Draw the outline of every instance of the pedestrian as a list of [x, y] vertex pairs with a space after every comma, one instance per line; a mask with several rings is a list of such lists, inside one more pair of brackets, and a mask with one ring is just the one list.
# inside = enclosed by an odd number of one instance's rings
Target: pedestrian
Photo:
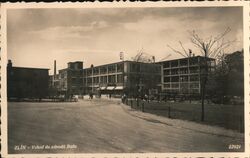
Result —
[[124, 102], [124, 95], [122, 95], [121, 100], [123, 104]]
[[146, 93], [144, 97], [145, 101], [149, 100], [148, 99], [148, 95]]

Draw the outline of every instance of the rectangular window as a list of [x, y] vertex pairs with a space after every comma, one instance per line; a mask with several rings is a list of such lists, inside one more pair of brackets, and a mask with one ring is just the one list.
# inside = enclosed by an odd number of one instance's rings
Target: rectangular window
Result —
[[171, 71], [171, 75], [178, 75], [179, 74], [179, 70], [177, 69], [172, 69]]
[[101, 76], [100, 81], [101, 79], [101, 83], [107, 83], [107, 76]]
[[87, 83], [90, 84], [92, 83], [92, 78], [87, 78]]
[[179, 82], [179, 76], [175, 76], [171, 78], [171, 82]]
[[101, 67], [100, 70], [100, 74], [104, 74], [107, 73], [107, 68], [105, 67]]
[[123, 76], [124, 75], [121, 74], [117, 75], [117, 82], [119, 83], [123, 83], [124, 81]]
[[173, 88], [179, 88], [179, 83], [174, 83], [170, 86]]
[[180, 74], [188, 74], [188, 68], [181, 68], [180, 70]]
[[111, 73], [115, 73], [116, 69], [115, 65], [109, 65], [108, 68], [108, 72]]
[[190, 67], [190, 73], [199, 73], [199, 71], [198, 67]]
[[99, 73], [99, 68], [94, 68], [93, 71], [94, 75], [98, 75]]
[[178, 67], [178, 61], [172, 61], [171, 63], [171, 67]]
[[170, 70], [164, 70], [164, 75], [170, 75]]
[[183, 59], [181, 60], [180, 61], [180, 66], [187, 66], [188, 64], [188, 60], [187, 59]]
[[93, 78], [94, 82], [95, 83], [97, 83], [95, 84], [99, 83], [99, 77], [95, 77]]
[[198, 83], [199, 79], [199, 75], [191, 75], [190, 78], [191, 83], [192, 82], [197, 81]]
[[109, 75], [108, 78], [108, 83], [115, 83], [115, 75]]
[[191, 66], [195, 65], [198, 65], [198, 57], [191, 57], [189, 60], [189, 65]]
[[91, 76], [92, 75], [92, 71], [93, 70], [89, 69], [87, 71], [87, 76]]
[[163, 65], [164, 68], [170, 68], [170, 62], [164, 62]]
[[117, 72], [123, 72], [123, 63], [119, 64], [117, 64]]
[[191, 83], [190, 86], [191, 89], [195, 89], [199, 88], [199, 84], [197, 83]]
[[188, 76], [180, 76], [180, 82], [188, 82]]
[[164, 77], [164, 82], [170, 82], [170, 77]]
[[170, 84], [164, 84], [164, 88], [170, 88]]

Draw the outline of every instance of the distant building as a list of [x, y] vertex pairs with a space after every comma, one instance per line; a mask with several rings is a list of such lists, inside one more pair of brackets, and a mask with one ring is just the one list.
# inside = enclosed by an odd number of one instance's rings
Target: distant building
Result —
[[[54, 68], [54, 75], [50, 76], [50, 87], [57, 90], [57, 95], [62, 94], [66, 96], [78, 95], [94, 93], [95, 94], [109, 94], [120, 95], [125, 94], [133, 96], [137, 95], [166, 93], [173, 94], [191, 94], [199, 95], [201, 91], [201, 86], [202, 72], [204, 68], [203, 64], [206, 58], [199, 56], [193, 56], [193, 57], [164, 61], [156, 63], [145, 63], [133, 61], [124, 61], [102, 65], [96, 66], [92, 65], [88, 68], [83, 69], [83, 62], [69, 62], [66, 69], [59, 70], [59, 74], [56, 74], [56, 68]], [[206, 60], [208, 64], [209, 72], [214, 70], [215, 63], [215, 59], [207, 58]]]
[[50, 88], [55, 90], [56, 92], [57, 93], [53, 95], [64, 95], [67, 97], [69, 97], [73, 95], [82, 95], [83, 93], [83, 62], [79, 61], [75, 61], [77, 62], [69, 62], [67, 68], [61, 70], [60, 69], [58, 74], [56, 74], [56, 64], [55, 66], [54, 75], [50, 76]]
[[39, 99], [44, 98], [48, 96], [48, 89], [49, 77], [48, 70], [50, 69], [42, 68], [37, 68], [17, 67], [13, 67], [12, 64], [11, 60], [8, 61], [7, 70], [7, 93], [8, 99], [15, 98], [15, 99], [30, 98], [35, 98]]
[[123, 61], [121, 62], [114, 63], [103, 65], [97, 66], [93, 66], [93, 65], [89, 68], [84, 69], [84, 93], [86, 94], [90, 93], [111, 94], [121, 94], [126, 93], [129, 95], [136, 95], [148, 93], [150, 89], [155, 89], [160, 88], [160, 75], [161, 69], [160, 65], [155, 64], [151, 63], [143, 63], [132, 61]]
[[194, 57], [189, 57], [180, 59], [164, 61], [158, 63], [161, 64], [162, 68], [161, 76], [162, 92], [178, 94], [200, 94], [201, 90], [201, 81], [202, 77], [201, 76], [203, 72], [204, 67], [203, 64], [205, 60], [207, 60], [208, 66], [208, 72], [213, 71], [213, 70], [215, 66], [215, 60], [211, 58], [209, 58], [205, 59], [205, 57], [197, 56], [192, 56]]

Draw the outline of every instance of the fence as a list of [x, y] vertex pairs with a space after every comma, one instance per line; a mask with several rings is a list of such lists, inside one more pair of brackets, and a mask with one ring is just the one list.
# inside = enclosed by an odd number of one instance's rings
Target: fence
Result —
[[240, 132], [244, 132], [244, 106], [242, 105], [228, 105], [210, 104], [206, 104], [205, 107], [205, 118], [204, 122], [201, 122], [201, 104], [197, 102], [198, 103], [180, 102], [182, 103], [176, 102], [164, 102], [150, 101], [131, 99], [127, 99], [122, 102], [134, 109], [149, 113], [174, 119], [179, 119], [197, 122], [212, 125], [223, 127], [228, 129], [232, 129]]

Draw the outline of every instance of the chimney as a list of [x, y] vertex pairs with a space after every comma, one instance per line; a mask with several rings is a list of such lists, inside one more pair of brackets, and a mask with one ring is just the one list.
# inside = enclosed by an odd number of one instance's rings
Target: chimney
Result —
[[11, 68], [12, 66], [12, 62], [13, 61], [9, 60], [8, 61], [7, 67]]
[[56, 60], [54, 60], [54, 76], [56, 76]]

